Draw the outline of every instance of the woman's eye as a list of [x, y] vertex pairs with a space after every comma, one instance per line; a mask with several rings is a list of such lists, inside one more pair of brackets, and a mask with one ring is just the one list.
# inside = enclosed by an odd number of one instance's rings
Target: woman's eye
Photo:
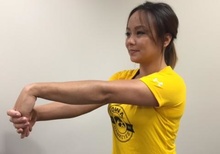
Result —
[[138, 31], [137, 34], [138, 35], [144, 35], [146, 33], [142, 31]]
[[128, 37], [131, 35], [130, 32], [126, 32], [125, 35]]

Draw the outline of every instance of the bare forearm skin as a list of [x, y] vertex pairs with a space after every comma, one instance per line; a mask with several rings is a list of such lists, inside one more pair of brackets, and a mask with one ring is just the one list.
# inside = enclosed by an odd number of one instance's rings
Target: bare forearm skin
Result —
[[37, 115], [37, 121], [53, 120], [60, 119], [72, 118], [85, 114], [94, 110], [101, 106], [101, 105], [94, 104], [84, 105], [71, 105], [57, 102], [53, 102], [48, 104], [37, 106], [35, 106], [34, 110], [36, 111]]
[[30, 95], [37, 97], [54, 101], [61, 102], [68, 104], [80, 104], [78, 105], [87, 104], [103, 104], [107, 103], [107, 98], [108, 98], [107, 94], [104, 89], [105, 83], [107, 81], [75, 81], [75, 82], [45, 83], [35, 83], [28, 86], [27, 91]]

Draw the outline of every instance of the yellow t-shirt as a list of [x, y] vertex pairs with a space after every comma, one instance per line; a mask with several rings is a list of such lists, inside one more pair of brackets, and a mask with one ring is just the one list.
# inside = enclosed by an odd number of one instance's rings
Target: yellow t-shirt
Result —
[[[159, 107], [146, 107], [134, 105], [113, 103], [109, 104], [108, 109], [109, 114], [111, 119], [113, 131], [113, 154], [176, 154], [175, 142], [181, 118], [184, 112], [186, 97], [186, 87], [184, 81], [171, 67], [167, 66], [163, 70], [143, 77], [139, 79], [146, 84], [153, 94], [159, 103]], [[119, 72], [112, 76], [109, 80], [129, 80], [133, 78], [138, 71], [139, 70], [124, 70], [126, 71]]]

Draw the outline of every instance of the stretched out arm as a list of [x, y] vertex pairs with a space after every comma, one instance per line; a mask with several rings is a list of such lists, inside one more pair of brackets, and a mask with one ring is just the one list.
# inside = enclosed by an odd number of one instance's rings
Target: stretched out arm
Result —
[[75, 81], [71, 82], [49, 83], [37, 83], [31, 84], [25, 87], [18, 98], [14, 108], [19, 111], [24, 115], [29, 113], [33, 108], [38, 97], [41, 98], [64, 103], [69, 104], [77, 104], [81, 105], [88, 104], [98, 104], [103, 105], [111, 102], [120, 103], [124, 103], [136, 105], [147, 106], [157, 106], [158, 102], [157, 101], [149, 89], [144, 83], [139, 80], [118, 80], [114, 81]]

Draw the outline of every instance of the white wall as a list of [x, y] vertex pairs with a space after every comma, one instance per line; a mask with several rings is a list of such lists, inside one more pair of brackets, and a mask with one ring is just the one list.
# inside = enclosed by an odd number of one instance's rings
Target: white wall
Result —
[[[111, 126], [106, 107], [101, 108], [84, 116], [73, 119], [42, 122], [36, 124], [30, 137], [20, 140], [6, 114], [7, 110], [13, 107], [15, 101], [22, 87], [28, 83], [39, 81], [60, 81], [90, 79], [98, 79], [107, 80], [115, 71], [137, 67], [130, 62], [124, 44], [124, 39], [125, 27], [128, 14], [133, 7], [144, 1], [140, 0], [133, 1], [119, 0], [104, 1], [102, 0], [30, 0], [0, 0], [0, 95], [0, 154], [46, 154], [75, 153], [83, 154], [87, 153], [104, 154], [111, 154]], [[219, 68], [220, 64], [220, 43], [218, 42], [220, 37], [220, 11], [218, 7], [220, 5], [220, 1], [216, 0], [202, 2], [198, 0], [191, 1], [171, 0], [163, 0], [171, 5], [179, 17], [180, 25], [178, 39], [176, 43], [179, 56], [179, 60], [176, 71], [183, 76], [187, 84], [188, 91], [186, 112], [182, 121], [177, 142], [177, 154], [216, 154], [220, 153], [219, 147], [220, 133], [220, 114], [218, 113], [220, 96], [218, 89], [220, 85], [218, 81], [220, 74]], [[37, 104], [42, 104], [47, 101], [39, 100]]]

